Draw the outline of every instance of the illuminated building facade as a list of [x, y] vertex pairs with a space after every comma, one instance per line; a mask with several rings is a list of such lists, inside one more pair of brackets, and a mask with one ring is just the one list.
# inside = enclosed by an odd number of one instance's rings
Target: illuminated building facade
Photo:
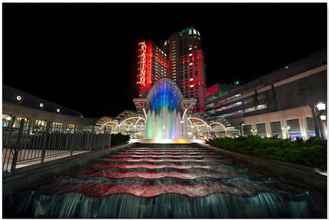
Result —
[[140, 42], [138, 49], [138, 80], [137, 84], [139, 85], [141, 97], [150, 89], [151, 85], [156, 81], [163, 78], [168, 78], [175, 82], [182, 92], [183, 96], [187, 98], [194, 98], [198, 101], [193, 111], [204, 112], [205, 88], [205, 79], [203, 59], [201, 44], [200, 32], [191, 27], [185, 29], [180, 32], [173, 33], [165, 43], [161, 49], [151, 42]]
[[204, 112], [205, 83], [205, 79], [202, 48], [201, 47], [201, 40], [200, 33], [192, 27], [185, 29], [180, 32], [173, 33], [169, 38], [168, 42], [168, 46], [169, 68], [170, 78], [176, 83], [183, 93], [184, 97], [189, 98], [197, 98], [197, 103], [196, 107], [193, 111]]
[[46, 100], [32, 95], [26, 92], [4, 85], [3, 90], [2, 127], [5, 128], [11, 127], [12, 128], [18, 128], [22, 118], [26, 121], [25, 125], [29, 132], [34, 133], [47, 130], [50, 132], [65, 132], [72, 133], [77, 130], [92, 131], [95, 124], [95, 119], [91, 118], [85, 118], [81, 113], [68, 108]]
[[165, 52], [151, 41], [143, 41], [138, 43], [138, 56], [137, 54], [138, 59], [137, 63], [138, 79], [137, 83], [139, 87], [140, 96], [144, 96], [149, 90], [155, 82], [163, 78], [167, 77], [168, 69], [167, 55], [164, 53]]
[[241, 130], [241, 134], [245, 136], [252, 135], [253, 130], [258, 135], [263, 137], [296, 138], [301, 138], [306, 139], [312, 136], [327, 136], [326, 120], [320, 120], [314, 106], [321, 102], [326, 103], [327, 97], [327, 72], [326, 55], [324, 51], [320, 51], [282, 68], [243, 85], [227, 87], [229, 89], [224, 89], [224, 87], [213, 86], [208, 89], [206, 100], [207, 121], [227, 121], [231, 124], [226, 124], [226, 126], [231, 126]]

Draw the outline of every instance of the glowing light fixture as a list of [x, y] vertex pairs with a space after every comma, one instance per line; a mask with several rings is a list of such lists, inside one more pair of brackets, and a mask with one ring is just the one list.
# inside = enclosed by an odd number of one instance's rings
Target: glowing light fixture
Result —
[[290, 126], [284, 126], [283, 125], [282, 130], [287, 130], [287, 132], [290, 128]]
[[326, 107], [325, 103], [321, 102], [320, 102], [316, 104], [316, 108], [320, 111], [327, 109], [326, 108]]
[[42, 108], [44, 107], [44, 103], [41, 102], [39, 105], [41, 109]]
[[21, 101], [22, 99], [22, 97], [18, 95], [19, 96], [16, 96], [17, 101]]
[[58, 107], [56, 110], [59, 114], [60, 110]]
[[195, 78], [190, 78], [189, 81], [193, 81], [194, 79]]

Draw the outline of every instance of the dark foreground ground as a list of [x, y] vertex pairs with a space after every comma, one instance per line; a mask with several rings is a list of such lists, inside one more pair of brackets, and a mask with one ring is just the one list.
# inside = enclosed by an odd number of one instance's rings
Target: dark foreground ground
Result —
[[170, 145], [136, 144], [117, 153], [111, 154], [80, 170], [75, 170], [61, 176], [50, 179], [44, 184], [23, 192], [18, 192], [5, 198], [3, 204], [4, 217], [21, 218], [172, 218], [325, 218], [326, 206], [322, 193], [285, 184], [277, 179], [259, 172], [255, 172], [244, 164], [205, 147], [198, 145]]

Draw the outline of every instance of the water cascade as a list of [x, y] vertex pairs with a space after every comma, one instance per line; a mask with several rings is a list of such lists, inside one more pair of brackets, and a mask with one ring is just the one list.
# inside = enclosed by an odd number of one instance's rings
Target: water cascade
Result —
[[185, 121], [181, 119], [182, 111], [182, 107], [181, 107], [183, 98], [181, 93], [175, 84], [171, 80], [167, 79], [162, 79], [157, 82], [152, 88], [148, 95], [147, 100], [147, 116], [145, 134], [145, 139], [151, 139], [159, 141], [171, 139], [171, 140], [184, 138], [186, 137], [185, 130]]
[[79, 170], [75, 169], [70, 172], [45, 180], [45, 183], [30, 188], [4, 197], [4, 218], [321, 218], [326, 218], [326, 194], [289, 185], [279, 181], [278, 178], [260, 174], [245, 164], [200, 145], [184, 144], [135, 144], [135, 145], [104, 157]]

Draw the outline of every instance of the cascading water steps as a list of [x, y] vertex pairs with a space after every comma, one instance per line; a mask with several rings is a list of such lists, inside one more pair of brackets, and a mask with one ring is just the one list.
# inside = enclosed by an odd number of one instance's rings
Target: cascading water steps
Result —
[[246, 166], [212, 150], [196, 144], [181, 145], [169, 144], [136, 144], [131, 147], [100, 159], [90, 166], [70, 175], [61, 176], [34, 190], [18, 193], [15, 198], [16, 216], [35, 217], [60, 217], [73, 218], [77, 217], [96, 218], [112, 217], [117, 218], [280, 218], [316, 217], [308, 192], [285, 185], [276, 180], [252, 171]]

